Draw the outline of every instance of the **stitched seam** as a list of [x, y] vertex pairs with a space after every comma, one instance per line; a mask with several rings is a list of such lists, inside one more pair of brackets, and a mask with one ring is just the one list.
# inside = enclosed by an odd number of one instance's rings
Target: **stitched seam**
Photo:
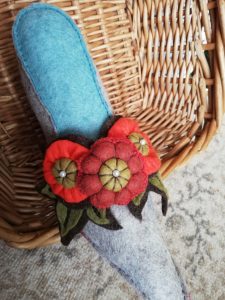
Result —
[[[64, 17], [74, 31], [78, 36], [83, 52], [86, 58], [88, 63], [89, 69], [91, 72], [98, 94], [107, 114], [108, 117], [110, 117], [109, 111], [104, 98], [96, 77], [97, 76], [95, 70], [94, 72], [94, 67], [91, 63], [90, 58], [87, 54], [86, 47], [85, 49], [83, 38], [82, 40], [81, 35], [77, 28], [70, 18], [65, 14], [61, 11], [54, 7], [53, 7], [46, 5], [31, 5], [33, 6], [25, 11], [24, 11], [19, 15], [16, 24], [15, 22], [14, 33], [16, 44], [18, 46], [18, 50], [22, 59], [22, 63], [29, 73], [29, 78], [33, 85], [34, 86], [35, 86], [33, 81], [31, 77], [30, 71], [26, 61], [25, 60], [23, 55], [23, 51], [21, 50], [21, 46], [18, 41], [18, 37], [17, 28], [20, 22], [21, 17], [26, 15], [26, 14], [32, 10], [37, 10], [41, 8], [43, 8], [46, 10], [54, 11]], [[41, 100], [41, 97], [38, 92], [37, 93]]]

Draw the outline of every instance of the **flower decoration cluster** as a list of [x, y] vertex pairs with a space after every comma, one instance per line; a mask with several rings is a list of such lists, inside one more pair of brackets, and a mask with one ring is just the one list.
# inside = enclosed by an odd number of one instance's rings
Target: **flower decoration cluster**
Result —
[[147, 135], [140, 130], [137, 122], [131, 119], [125, 118], [121, 118], [109, 129], [107, 137], [97, 140], [90, 149], [68, 140], [57, 140], [50, 145], [46, 152], [43, 166], [44, 170], [44, 178], [51, 188], [52, 192], [68, 203], [78, 203], [88, 199], [93, 206], [100, 209], [109, 207], [115, 204], [120, 205], [126, 205], [146, 189], [148, 182], [148, 176], [153, 173], [157, 172], [160, 167], [160, 161]]
[[75, 234], [79, 233], [89, 220], [100, 226], [113, 230], [117, 230], [122, 228], [111, 212], [110, 207], [113, 205], [127, 205], [131, 213], [136, 217], [141, 220], [142, 217], [141, 212], [147, 200], [148, 190], [156, 191], [162, 195], [162, 210], [165, 215], [167, 206], [167, 193], [157, 173], [161, 165], [160, 160], [147, 135], [141, 131], [138, 124], [135, 120], [127, 118], [119, 118], [109, 130], [106, 137], [101, 138], [92, 144], [90, 148], [85, 147], [78, 143], [68, 140], [58, 140], [54, 142], [47, 148], [43, 164], [43, 172], [46, 183], [41, 192], [50, 198], [56, 200], [56, 211], [60, 227], [61, 240], [64, 245], [68, 245]]

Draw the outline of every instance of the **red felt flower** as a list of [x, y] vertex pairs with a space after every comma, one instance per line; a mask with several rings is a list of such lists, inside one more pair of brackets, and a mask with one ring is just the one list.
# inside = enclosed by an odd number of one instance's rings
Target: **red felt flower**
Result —
[[83, 201], [88, 197], [83, 193], [82, 193], [77, 185], [77, 173], [79, 169], [79, 162], [82, 157], [87, 154], [89, 150], [82, 146], [76, 143], [72, 142], [68, 140], [59, 140], [52, 143], [48, 148], [46, 152], [43, 164], [44, 178], [51, 188], [53, 193], [59, 196], [67, 202], [70, 203], [77, 203]]
[[128, 139], [104, 138], [95, 142], [87, 156], [82, 161], [79, 176], [78, 183], [82, 192], [88, 195], [92, 205], [98, 208], [107, 208], [114, 204], [121, 205], [127, 205], [136, 196], [143, 192], [147, 188], [148, 177], [144, 169], [144, 160], [134, 145]]
[[135, 145], [138, 150], [143, 156], [145, 163], [145, 170], [148, 175], [152, 174], [158, 171], [161, 165], [161, 163], [159, 158], [156, 152], [153, 147], [149, 138], [146, 134], [139, 129], [139, 125], [138, 124], [135, 120], [127, 118], [120, 118], [119, 120], [115, 122], [115, 123], [108, 132], [108, 137], [117, 138], [128, 138]]

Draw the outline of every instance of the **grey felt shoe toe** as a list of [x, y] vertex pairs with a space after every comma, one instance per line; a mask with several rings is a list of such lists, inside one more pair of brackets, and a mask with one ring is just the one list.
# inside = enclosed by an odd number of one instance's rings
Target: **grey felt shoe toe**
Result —
[[144, 298], [154, 300], [179, 300], [186, 299], [186, 290], [183, 281], [179, 275], [168, 250], [161, 236], [151, 198], [151, 193], [149, 193], [148, 200], [143, 211], [143, 220], [139, 221], [131, 215], [127, 207], [123, 207], [115, 206], [111, 208], [114, 215], [123, 227], [123, 229], [118, 231], [110, 231], [91, 223], [87, 224], [84, 230], [84, 235], [91, 241], [95, 248], [117, 268], [126, 278], [130, 282], [143, 294]]

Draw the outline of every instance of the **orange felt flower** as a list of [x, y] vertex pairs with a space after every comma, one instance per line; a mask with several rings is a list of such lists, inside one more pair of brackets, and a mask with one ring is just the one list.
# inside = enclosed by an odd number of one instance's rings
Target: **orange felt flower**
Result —
[[88, 197], [83, 193], [82, 193], [77, 185], [77, 173], [79, 170], [80, 161], [84, 155], [88, 153], [89, 150], [79, 144], [73, 142], [68, 140], [59, 140], [52, 143], [48, 148], [46, 152], [44, 160], [43, 165], [44, 178], [51, 188], [52, 192], [62, 198], [65, 202], [72, 203], [77, 203], [83, 201]]
[[153, 147], [149, 138], [145, 133], [141, 131], [138, 124], [135, 120], [128, 118], [120, 118], [119, 120], [115, 122], [108, 132], [108, 137], [117, 138], [128, 138], [135, 145], [138, 150], [143, 156], [145, 163], [145, 170], [148, 175], [150, 175], [158, 171], [161, 165], [161, 164], [160, 160], [156, 152]]

